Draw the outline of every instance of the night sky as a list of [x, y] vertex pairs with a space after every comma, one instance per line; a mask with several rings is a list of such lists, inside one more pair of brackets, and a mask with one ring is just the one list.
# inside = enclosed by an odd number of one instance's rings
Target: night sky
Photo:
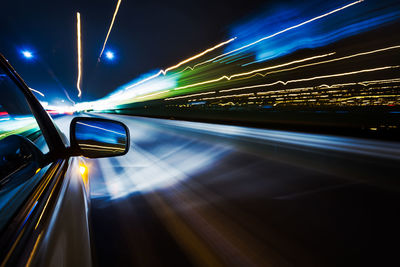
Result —
[[[83, 57], [83, 77], [82, 82], [83, 96], [82, 100], [91, 100], [103, 97], [120, 86], [147, 72], [170, 66], [228, 38], [230, 26], [264, 10], [271, 4], [266, 1], [222, 1], [218, 0], [194, 1], [141, 1], [123, 0], [106, 48], [116, 52], [116, 60], [112, 63], [104, 60], [96, 66], [97, 58], [101, 50], [117, 1], [106, 0], [88, 1], [56, 1], [44, 0], [40, 1], [14, 0], [2, 3], [0, 51], [11, 63], [31, 87], [43, 91], [46, 95], [44, 101], [55, 102], [66, 98], [62, 88], [65, 88], [74, 100], [78, 100], [76, 86], [77, 73], [76, 24], [76, 12], [80, 12], [82, 19]], [[21, 57], [20, 49], [31, 49], [37, 58], [28, 62]]]

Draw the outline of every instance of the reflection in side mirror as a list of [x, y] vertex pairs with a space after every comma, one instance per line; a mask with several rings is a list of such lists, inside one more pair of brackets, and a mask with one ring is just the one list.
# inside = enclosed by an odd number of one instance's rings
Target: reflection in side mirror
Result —
[[86, 117], [77, 117], [72, 120], [70, 132], [71, 140], [71, 147], [80, 155], [91, 158], [96, 158], [116, 156], [123, 155], [127, 153], [129, 149], [129, 129], [122, 123], [117, 121], [105, 119]]

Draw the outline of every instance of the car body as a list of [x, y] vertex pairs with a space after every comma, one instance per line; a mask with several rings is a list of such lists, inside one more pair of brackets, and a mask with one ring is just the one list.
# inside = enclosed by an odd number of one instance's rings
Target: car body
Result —
[[[129, 132], [126, 126], [116, 121], [87, 117], [75, 117], [71, 123], [71, 145], [54, 123], [51, 117], [43, 108], [30, 89], [0, 53], [0, 87], [2, 99], [0, 103], [0, 229], [0, 266], [92, 266], [89, 218], [89, 188], [88, 169], [83, 156], [94, 158], [126, 154], [129, 147]], [[27, 106], [22, 105], [17, 101], [25, 101]]]

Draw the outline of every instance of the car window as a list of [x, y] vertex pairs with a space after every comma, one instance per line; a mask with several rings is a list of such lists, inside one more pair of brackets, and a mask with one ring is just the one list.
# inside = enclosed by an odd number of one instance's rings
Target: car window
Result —
[[43, 156], [49, 149], [36, 120], [24, 95], [12, 79], [0, 69], [0, 231], [7, 222], [30, 193], [35, 187], [43, 173], [48, 168], [44, 164]]
[[1, 140], [11, 135], [21, 135], [34, 142], [43, 153], [47, 153], [49, 150], [47, 145], [37, 123], [35, 118], [32, 113], [23, 93], [19, 89], [15, 83], [0, 69], [0, 122], [0, 140]]

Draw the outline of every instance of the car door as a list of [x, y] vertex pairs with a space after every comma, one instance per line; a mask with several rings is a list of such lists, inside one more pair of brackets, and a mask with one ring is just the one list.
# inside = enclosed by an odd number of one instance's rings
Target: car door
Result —
[[88, 216], [88, 188], [89, 184], [86, 169], [82, 159], [69, 157], [66, 146], [52, 120], [42, 107], [28, 87], [13, 69], [4, 57], [0, 55], [0, 234], [0, 266], [17, 266], [21, 265], [32, 266], [91, 266], [91, 255]]

